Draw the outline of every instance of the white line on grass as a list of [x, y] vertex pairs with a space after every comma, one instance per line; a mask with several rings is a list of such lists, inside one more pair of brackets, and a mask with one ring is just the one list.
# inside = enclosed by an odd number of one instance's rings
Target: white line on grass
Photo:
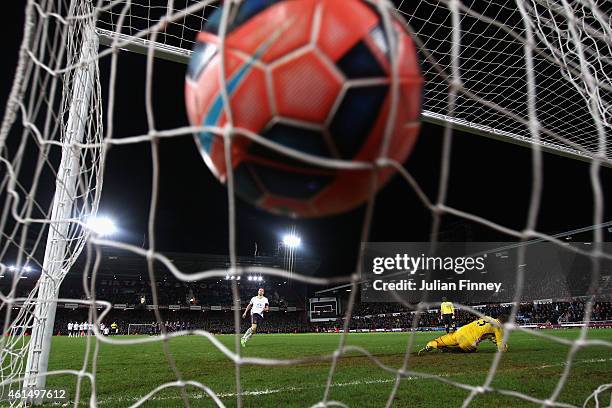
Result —
[[[257, 396], [273, 394], [284, 392], [294, 392], [312, 389], [324, 388], [324, 385], [312, 385], [314, 386], [296, 387], [286, 387], [278, 389], [271, 389], [246, 391], [242, 391], [241, 395], [246, 396]], [[334, 383], [331, 387], [341, 387], [356, 386], [378, 384], [391, 383], [396, 380], [392, 378], [390, 379], [382, 379], [358, 380], [341, 383]], [[119, 402], [138, 401], [141, 397], [132, 397], [114, 396], [97, 401], [101, 404], [112, 402]], [[156, 396], [149, 399], [156, 401], [181, 399], [181, 396]], [[187, 396], [191, 399], [206, 399], [210, 397], [205, 393], [194, 393]], [[220, 393], [216, 395], [220, 398], [231, 398], [236, 396], [236, 393]], [[405, 377], [401, 380], [414, 380], [419, 379], [419, 377]], [[448, 376], [447, 374], [440, 376]]]
[[[612, 358], [592, 358], [594, 359], [589, 359], [577, 360], [573, 361], [573, 364], [578, 363], [601, 363], [609, 361], [612, 361]], [[565, 366], [568, 362], [564, 362], [562, 363], [557, 363], [555, 364], [543, 365], [535, 368], [537, 369], [541, 369], [553, 367]]]

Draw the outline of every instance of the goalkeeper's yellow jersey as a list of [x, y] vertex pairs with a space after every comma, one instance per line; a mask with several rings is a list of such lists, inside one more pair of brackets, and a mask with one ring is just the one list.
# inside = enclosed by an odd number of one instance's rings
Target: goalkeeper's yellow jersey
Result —
[[442, 302], [441, 305], [441, 313], [444, 314], [454, 314], [454, 307], [452, 302]]
[[466, 343], [470, 344], [475, 347], [483, 340], [490, 338], [494, 338], [498, 348], [501, 349], [502, 345], [503, 331], [502, 324], [496, 319], [487, 316], [483, 318], [472, 322], [459, 328], [456, 333], [456, 337], [460, 338]]

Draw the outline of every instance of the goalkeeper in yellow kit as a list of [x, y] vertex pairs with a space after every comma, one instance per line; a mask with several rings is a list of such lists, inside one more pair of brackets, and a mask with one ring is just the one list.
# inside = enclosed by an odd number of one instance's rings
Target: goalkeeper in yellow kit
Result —
[[507, 351], [507, 346], [502, 348], [503, 330], [503, 323], [506, 321], [505, 316], [501, 316], [497, 319], [486, 316], [463, 326], [454, 332], [442, 336], [428, 342], [426, 346], [418, 352], [419, 355], [437, 349], [441, 351], [470, 352], [476, 351], [478, 344], [482, 341], [487, 339], [495, 342], [499, 351]]

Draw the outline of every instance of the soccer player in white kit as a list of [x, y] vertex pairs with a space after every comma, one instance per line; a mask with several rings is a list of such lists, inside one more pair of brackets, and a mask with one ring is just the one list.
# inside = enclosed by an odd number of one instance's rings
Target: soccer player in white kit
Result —
[[73, 323], [71, 322], [69, 322], [67, 326], [68, 330], [68, 333], [69, 337], [72, 337]]
[[251, 311], [251, 327], [246, 331], [241, 340], [242, 347], [245, 347], [247, 342], [256, 331], [258, 324], [263, 321], [264, 316], [263, 315], [264, 312], [269, 312], [269, 304], [268, 300], [264, 295], [264, 289], [259, 287], [258, 291], [258, 295], [252, 298], [249, 303], [245, 311], [242, 316], [245, 319], [249, 310]]

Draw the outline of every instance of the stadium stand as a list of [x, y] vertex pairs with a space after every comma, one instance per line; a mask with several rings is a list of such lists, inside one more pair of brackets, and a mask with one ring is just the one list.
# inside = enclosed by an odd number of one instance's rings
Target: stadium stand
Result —
[[[154, 272], [157, 291], [157, 304], [153, 306], [153, 295], [145, 261], [140, 257], [105, 249], [102, 255], [104, 261], [95, 278], [95, 298], [109, 302], [114, 306], [104, 320], [104, 324], [118, 323], [120, 334], [127, 334], [129, 325], [139, 325], [129, 330], [130, 334], [158, 334], [161, 329], [155, 318], [154, 309], [159, 309], [166, 331], [195, 330], [206, 330], [213, 333], [234, 333], [234, 316], [231, 309], [231, 277], [208, 281], [186, 282], [177, 280], [164, 268], [157, 264]], [[291, 333], [335, 331], [344, 326], [342, 319], [325, 322], [309, 322], [306, 302], [320, 288], [294, 282], [259, 276], [242, 276], [238, 283], [242, 310], [260, 286], [264, 288], [272, 309], [260, 330], [269, 333]], [[517, 314], [517, 323], [531, 327], [561, 327], [582, 322], [584, 313], [584, 298], [564, 298], [522, 303]], [[409, 308], [397, 303], [370, 303], [357, 301], [354, 308], [349, 330], [364, 331], [403, 331], [412, 328], [414, 315]], [[183, 271], [192, 272], [226, 266], [227, 257], [218, 255], [186, 254], [169, 254], [171, 261]], [[88, 309], [74, 303], [59, 302], [57, 312], [54, 333], [66, 334], [68, 322], [88, 321]], [[591, 320], [608, 326], [612, 325], [612, 298], [606, 284], [599, 287], [606, 290], [594, 307]], [[60, 290], [60, 298], [86, 299], [82, 274], [70, 272]], [[418, 330], [432, 330], [441, 328], [439, 309], [421, 312], [417, 326]], [[275, 256], [240, 257], [241, 264], [280, 267], [283, 259]], [[493, 316], [510, 311], [511, 304], [471, 304], [480, 313]], [[296, 268], [304, 274], [315, 274], [319, 266], [318, 259], [297, 259]], [[21, 280], [15, 289], [17, 296], [25, 295], [32, 289], [38, 277], [33, 275]], [[474, 315], [464, 310], [456, 310], [456, 320], [459, 326], [474, 320]], [[340, 316], [345, 309], [346, 300], [338, 293], [332, 295], [341, 298]], [[248, 327], [248, 318], [242, 321], [242, 332]], [[9, 280], [1, 280], [0, 287], [9, 284]]]

